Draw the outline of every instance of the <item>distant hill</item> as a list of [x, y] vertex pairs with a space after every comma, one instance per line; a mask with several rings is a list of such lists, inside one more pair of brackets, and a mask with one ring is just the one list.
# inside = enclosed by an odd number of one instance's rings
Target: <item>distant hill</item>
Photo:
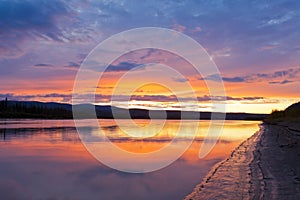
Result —
[[280, 111], [274, 110], [264, 121], [267, 123], [276, 123], [286, 121], [294, 122], [295, 121], [300, 121], [300, 102], [293, 104], [285, 109], [286, 110]]
[[[74, 109], [79, 113], [81, 118], [91, 118], [95, 117], [91, 114], [95, 111], [98, 118], [104, 118], [108, 119], [117, 118], [128, 118], [128, 112], [133, 119], [178, 119], [211, 119], [212, 112], [201, 112], [183, 111], [165, 110], [167, 111], [159, 110], [151, 110], [151, 111], [143, 109], [126, 109], [110, 106], [103, 106], [88, 104], [82, 104], [74, 106], [73, 108], [71, 104], [58, 103], [54, 102], [47, 102], [47, 103], [35, 101], [4, 101], [6, 100], [0, 102], [0, 118], [33, 118], [56, 119], [72, 119], [73, 117], [72, 109]], [[226, 113], [226, 120], [261, 120], [269, 116], [266, 114], [235, 113], [234, 113]], [[217, 116], [221, 113], [213, 113]], [[116, 112], [116, 116], [112, 115]]]

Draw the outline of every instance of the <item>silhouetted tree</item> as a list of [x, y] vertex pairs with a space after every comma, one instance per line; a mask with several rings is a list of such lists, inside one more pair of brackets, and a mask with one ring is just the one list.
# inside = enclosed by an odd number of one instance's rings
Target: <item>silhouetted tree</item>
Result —
[[8, 100], [6, 96], [5, 101], [5, 108], [9, 107], [8, 106]]

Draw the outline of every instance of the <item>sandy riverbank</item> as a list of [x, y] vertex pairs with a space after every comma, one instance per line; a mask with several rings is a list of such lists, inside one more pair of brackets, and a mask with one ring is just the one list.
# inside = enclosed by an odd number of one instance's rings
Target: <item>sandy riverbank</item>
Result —
[[295, 123], [290, 124], [270, 125], [262, 125], [260, 130], [236, 148], [228, 158], [214, 167], [210, 172], [194, 190], [191, 194], [186, 197], [185, 200], [208, 199], [286, 199], [300, 199], [300, 129], [299, 124]]

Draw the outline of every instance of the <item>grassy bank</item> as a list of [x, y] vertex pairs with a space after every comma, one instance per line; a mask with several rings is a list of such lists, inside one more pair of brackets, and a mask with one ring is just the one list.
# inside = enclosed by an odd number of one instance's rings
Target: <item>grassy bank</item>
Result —
[[265, 123], [272, 124], [284, 123], [293, 122], [299, 122], [300, 120], [300, 102], [299, 102], [290, 106], [286, 109], [281, 111], [275, 110], [265, 119], [264, 120]]

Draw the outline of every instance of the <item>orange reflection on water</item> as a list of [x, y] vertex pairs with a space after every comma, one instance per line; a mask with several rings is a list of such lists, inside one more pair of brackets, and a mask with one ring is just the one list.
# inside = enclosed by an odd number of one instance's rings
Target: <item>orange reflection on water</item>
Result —
[[[182, 126], [181, 131], [184, 131], [177, 142], [177, 145], [185, 145], [184, 140], [189, 140], [194, 137], [194, 141], [183, 155], [182, 158], [189, 161], [195, 161], [199, 160], [199, 153], [202, 143], [206, 136], [210, 124], [209, 121], [200, 121], [196, 135], [192, 135], [196, 132], [190, 129], [190, 125], [196, 121], [188, 120], [182, 122], [177, 120], [167, 120], [160, 131], [153, 137], [142, 138], [143, 133], [137, 134], [139, 138], [132, 137], [128, 135], [114, 122], [104, 121], [102, 130], [103, 130], [107, 137], [111, 138], [111, 142], [123, 150], [135, 153], [147, 153], [159, 150], [166, 146], [175, 138], [180, 126]], [[217, 143], [209, 154], [203, 159], [224, 158], [229, 155], [232, 150], [236, 147], [244, 140], [249, 137], [258, 130], [258, 122], [246, 121], [226, 121], [223, 127], [223, 129], [218, 139]], [[126, 131], [137, 132], [142, 130], [141, 127], [147, 130], [152, 128], [156, 130], [158, 125], [164, 121], [157, 120], [151, 125], [149, 125], [149, 120], [134, 120], [138, 127], [126, 127]], [[111, 128], [116, 135], [110, 137]], [[218, 127], [211, 127], [213, 132]], [[125, 140], [120, 140], [121, 137]]]
[[[126, 151], [137, 153], [146, 153], [156, 151], [161, 149], [170, 143], [177, 135], [180, 125], [183, 132], [175, 143], [179, 146], [184, 145], [194, 137], [194, 141], [181, 158], [191, 161], [199, 160], [198, 156], [202, 143], [205, 138], [210, 122], [208, 121], [200, 121], [196, 135], [192, 135], [196, 132], [191, 129], [191, 125], [196, 121], [188, 120], [182, 122], [178, 120], [154, 120], [150, 124], [148, 120], [133, 120], [137, 126], [127, 126], [123, 131], [114, 120], [99, 120], [103, 132], [110, 140], [114, 144]], [[87, 152], [81, 142], [76, 132], [75, 128], [70, 128], [74, 123], [71, 121], [56, 121], [57, 125], [53, 125], [54, 129], [47, 129], [49, 121], [44, 121], [39, 124], [35, 124], [37, 131], [31, 131], [23, 137], [15, 137], [14, 139], [6, 141], [7, 145], [13, 145], [15, 150], [19, 148], [24, 151], [15, 151], [15, 153], [25, 153], [28, 149], [28, 154], [33, 153], [34, 149], [39, 149], [46, 152], [42, 155], [52, 156], [70, 153], [71, 158], [72, 151], [76, 155], [86, 155]], [[258, 128], [258, 122], [240, 121], [226, 121], [217, 143], [212, 150], [204, 159], [223, 158], [229, 154], [239, 143], [252, 135]], [[143, 133], [148, 130], [153, 129], [152, 132], [159, 130], [153, 137], [143, 137]], [[68, 151], [59, 151], [68, 145]], [[13, 129], [12, 125], [6, 125], [16, 132], [19, 129]], [[68, 127], [66, 128], [58, 128], [64, 124]], [[24, 124], [19, 126], [27, 127], [30, 125]], [[128, 124], [127, 120], [123, 120], [124, 124]], [[92, 125], [88, 121], [84, 124]], [[46, 129], [39, 127], [44, 125]], [[131, 133], [126, 133], [127, 130]], [[135, 133], [134, 137], [132, 133]]]
[[[8, 197], [13, 193], [19, 199], [43, 199], [48, 198], [81, 199], [144, 199], [148, 200], [155, 199], [183, 199], [208, 172], [214, 164], [226, 158], [239, 143], [254, 133], [253, 129], [258, 129], [257, 122], [227, 121], [221, 136], [211, 152], [203, 160], [198, 158], [199, 150], [205, 136], [204, 132], [209, 125], [209, 121], [200, 121], [200, 128], [193, 143], [179, 159], [167, 167], [155, 172], [139, 175], [135, 175], [118, 172], [103, 165], [91, 156], [81, 142], [74, 126], [74, 122], [70, 120], [20, 120], [22, 121], [0, 123], [0, 186], [7, 189], [1, 189], [1, 198]], [[138, 153], [150, 152], [164, 147], [173, 139], [181, 121], [167, 121], [162, 130], [155, 136], [138, 140], [130, 134], [124, 134], [113, 120], [100, 120], [102, 127], [109, 139], [121, 148]], [[191, 125], [196, 121], [186, 121], [183, 125], [184, 132], [179, 140], [175, 143], [174, 147], [182, 145], [192, 137]], [[157, 120], [149, 127], [156, 131], [161, 121]], [[150, 123], [144, 120], [139, 120], [135, 122], [143, 126]], [[88, 121], [82, 121], [82, 125], [90, 127], [93, 125]], [[113, 155], [115, 160], [123, 160], [117, 155], [107, 153], [109, 157]], [[142, 161], [148, 164], [159, 161], [154, 159]], [[128, 125], [127, 129], [134, 132], [138, 129]], [[92, 133], [97, 129], [89, 128]]]

